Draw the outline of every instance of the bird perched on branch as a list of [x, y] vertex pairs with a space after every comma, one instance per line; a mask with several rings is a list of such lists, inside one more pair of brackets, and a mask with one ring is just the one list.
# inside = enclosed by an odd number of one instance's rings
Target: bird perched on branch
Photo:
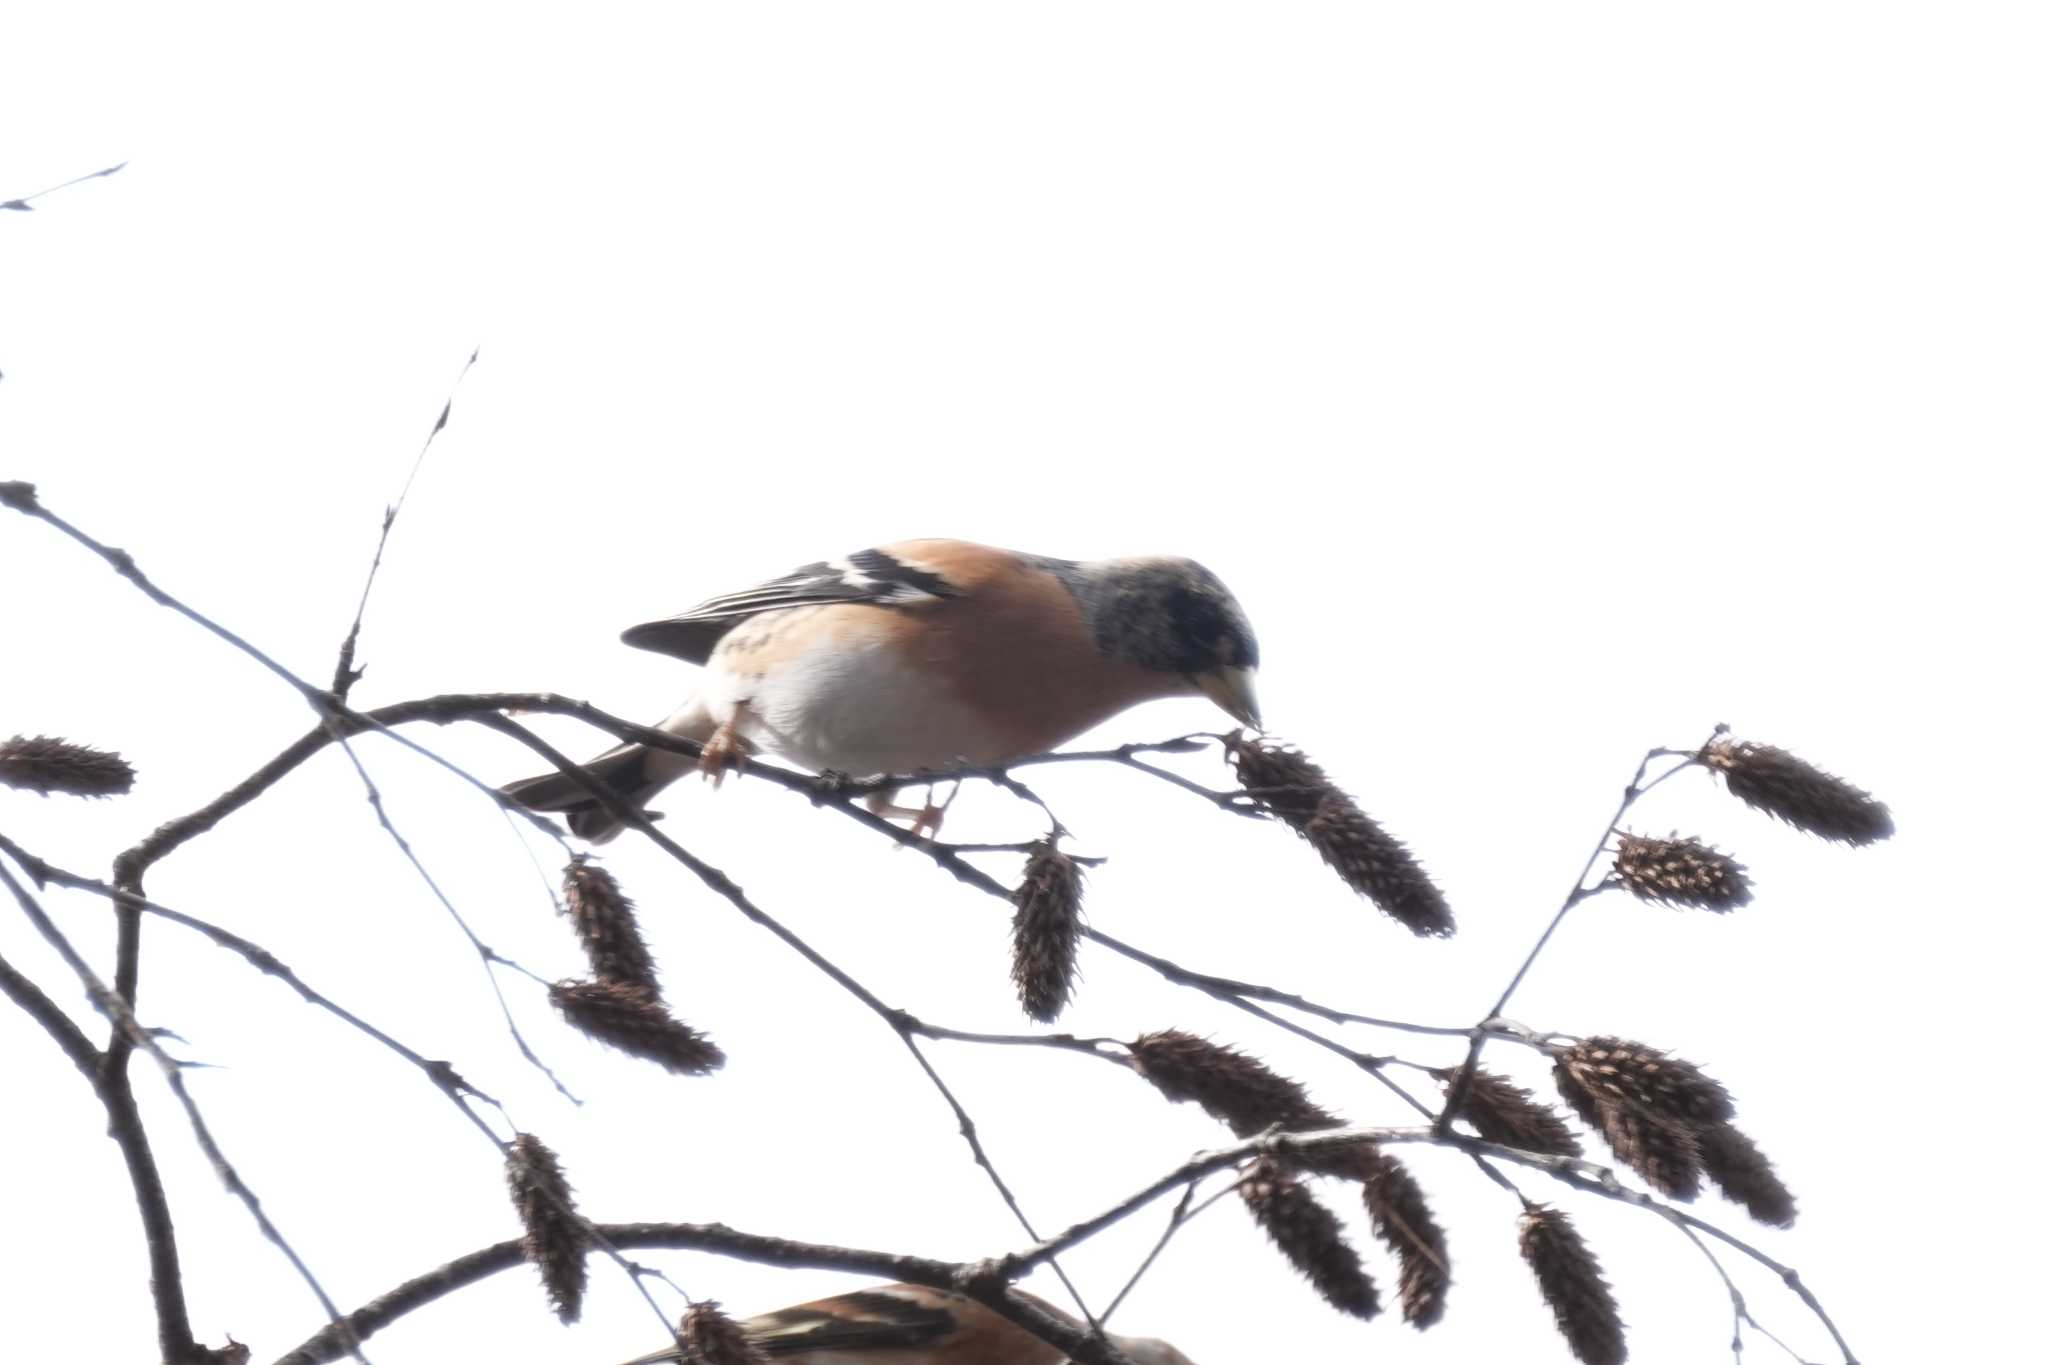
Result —
[[[1163, 697], [1206, 694], [1240, 724], [1259, 725], [1253, 678], [1259, 657], [1252, 630], [1236, 600], [1214, 575], [1193, 561], [1162, 556], [1075, 563], [948, 539], [906, 541], [813, 564], [745, 591], [715, 597], [677, 616], [625, 630], [624, 642], [705, 666], [696, 693], [659, 728], [703, 745], [701, 760], [628, 742], [587, 762], [589, 772], [636, 809], [694, 766], [716, 777], [738, 756], [765, 749], [806, 767], [857, 778], [993, 765], [1050, 750], [1136, 703]], [[601, 843], [623, 828], [575, 778], [557, 771], [507, 785], [503, 792], [529, 808], [566, 813], [573, 833]]]
[[[745, 1320], [738, 1325], [752, 1346], [763, 1356], [792, 1365], [1060, 1365], [1067, 1359], [1059, 1349], [1041, 1341], [979, 1303], [957, 1293], [907, 1284], [891, 1284], [789, 1307]], [[1186, 1356], [1165, 1341], [1109, 1334], [1111, 1342], [1136, 1365], [1193, 1365]], [[680, 1344], [626, 1363], [648, 1365], [686, 1360], [688, 1349]], [[1070, 1322], [1072, 1318], [1036, 1297], [1016, 1291], [1040, 1309]]]

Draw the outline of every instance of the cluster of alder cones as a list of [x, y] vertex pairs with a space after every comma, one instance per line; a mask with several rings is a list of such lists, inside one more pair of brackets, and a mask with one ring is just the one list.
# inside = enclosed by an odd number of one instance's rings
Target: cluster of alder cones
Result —
[[[1285, 1140], [1345, 1126], [1297, 1085], [1241, 1051], [1178, 1030], [1158, 1030], [1126, 1044], [1130, 1066], [1170, 1100], [1195, 1102], [1242, 1139], [1275, 1139], [1237, 1171], [1236, 1192], [1275, 1245], [1333, 1307], [1365, 1319], [1380, 1312], [1379, 1291], [1334, 1215], [1306, 1183], [1318, 1177], [1357, 1185], [1374, 1234], [1395, 1258], [1403, 1318], [1420, 1328], [1440, 1320], [1450, 1279], [1446, 1241], [1415, 1179], [1382, 1145], [1361, 1139], [1303, 1143]], [[1730, 1094], [1693, 1064], [1624, 1038], [1597, 1036], [1547, 1044], [1560, 1097], [1621, 1161], [1663, 1196], [1691, 1200], [1707, 1179], [1765, 1224], [1790, 1225], [1796, 1202], [1763, 1153], [1736, 1127]], [[555, 983], [549, 998], [569, 1023], [600, 1041], [684, 1075], [706, 1075], [725, 1062], [720, 1048], [669, 1012], [632, 903], [609, 873], [579, 854], [564, 871], [563, 901], [593, 970], [589, 978]], [[1456, 927], [1447, 902], [1416, 859], [1298, 750], [1240, 734], [1223, 742], [1246, 804], [1294, 829], [1349, 886], [1418, 936], [1448, 937]], [[1863, 846], [1891, 835], [1892, 819], [1881, 801], [1783, 750], [1717, 734], [1690, 760], [1720, 775], [1730, 792], [1755, 808], [1826, 839]], [[1050, 837], [1031, 847], [1014, 897], [1012, 979], [1027, 1016], [1051, 1024], [1072, 999], [1082, 922], [1082, 866]], [[1524, 1201], [1519, 1246], [1576, 1357], [1590, 1365], [1619, 1365], [1626, 1353], [1620, 1316], [1598, 1261], [1562, 1209]], [[592, 1237], [554, 1152], [530, 1133], [506, 1143], [507, 1175], [531, 1260], [564, 1321], [579, 1315]], [[1610, 881], [1644, 901], [1723, 912], [1745, 905], [1753, 895], [1742, 864], [1696, 838], [1618, 834]], [[1459, 1119], [1485, 1140], [1535, 1155], [1579, 1159], [1584, 1147], [1571, 1125], [1527, 1090], [1483, 1069], [1436, 1069]], [[135, 773], [118, 755], [43, 736], [0, 742], [0, 785], [94, 797], [128, 792]], [[691, 1359], [734, 1365], [762, 1358], [714, 1303], [694, 1307], [676, 1330]]]
[[[1735, 1125], [1729, 1092], [1690, 1063], [1628, 1039], [1598, 1036], [1549, 1045], [1559, 1095], [1616, 1156], [1662, 1195], [1690, 1200], [1708, 1179], [1762, 1222], [1785, 1227], [1795, 1218], [1795, 1200], [1762, 1152]], [[1308, 1181], [1321, 1177], [1357, 1186], [1372, 1230], [1396, 1261], [1402, 1316], [1418, 1328], [1440, 1320], [1451, 1278], [1445, 1238], [1418, 1183], [1402, 1163], [1377, 1143], [1357, 1141], [1288, 1150], [1251, 1159], [1237, 1172], [1236, 1191], [1278, 1250], [1339, 1310], [1366, 1319], [1380, 1312], [1379, 1290], [1336, 1215], [1317, 1198]], [[1239, 735], [1225, 742], [1245, 801], [1295, 830], [1350, 887], [1418, 936], [1447, 937], [1456, 927], [1448, 903], [1413, 855], [1298, 750]], [[1126, 1044], [1132, 1068], [1170, 1099], [1194, 1101], [1241, 1138], [1340, 1129], [1344, 1122], [1252, 1056], [1185, 1032], [1164, 1029]], [[1780, 749], [1717, 736], [1693, 760], [1721, 775], [1732, 793], [1760, 810], [1825, 838], [1862, 846], [1892, 833], [1889, 811], [1866, 793]], [[1014, 895], [1012, 978], [1025, 1013], [1042, 1024], [1055, 1021], [1072, 999], [1082, 929], [1083, 866], [1049, 837], [1032, 846]], [[1618, 1365], [1627, 1356], [1621, 1317], [1598, 1261], [1562, 1208], [1524, 1201], [1519, 1247], [1572, 1350], [1586, 1365]], [[1696, 838], [1619, 834], [1610, 874], [1615, 884], [1645, 901], [1724, 912], [1748, 903], [1751, 891], [1743, 865]], [[1460, 1105], [1456, 1115], [1486, 1140], [1536, 1154], [1580, 1158], [1584, 1147], [1570, 1124], [1527, 1090], [1491, 1072], [1456, 1068], [1433, 1073]], [[569, 869], [570, 904], [599, 980], [639, 981], [645, 952], [617, 887], [580, 862]]]

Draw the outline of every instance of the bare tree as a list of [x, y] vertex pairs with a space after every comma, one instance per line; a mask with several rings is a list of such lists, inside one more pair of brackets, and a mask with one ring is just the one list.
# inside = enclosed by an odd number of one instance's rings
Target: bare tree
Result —
[[[515, 718], [532, 713], [572, 717], [608, 735], [694, 756], [697, 745], [551, 693], [446, 694], [357, 708], [355, 652], [376, 560], [326, 686], [298, 677], [249, 640], [161, 589], [131, 556], [65, 520], [25, 482], [0, 483], [0, 503], [85, 549], [151, 599], [258, 661], [308, 704], [314, 723], [240, 781], [109, 858], [106, 877], [60, 866], [0, 832], [0, 880], [7, 898], [51, 945], [103, 1020], [104, 1040], [89, 1036], [57, 1002], [69, 988], [0, 961], [0, 991], [79, 1071], [123, 1156], [147, 1249], [160, 1355], [166, 1365], [249, 1361], [245, 1344], [202, 1345], [188, 1312], [174, 1195], [157, 1166], [163, 1143], [191, 1141], [318, 1297], [326, 1316], [277, 1365], [366, 1357], [366, 1344], [396, 1319], [523, 1260], [534, 1264], [557, 1314], [577, 1317], [592, 1257], [630, 1277], [666, 1324], [662, 1273], [632, 1253], [684, 1247], [775, 1265], [856, 1271], [963, 1293], [1087, 1365], [1123, 1360], [1104, 1324], [1190, 1221], [1232, 1196], [1331, 1306], [1364, 1319], [1382, 1312], [1382, 1290], [1325, 1198], [1356, 1198], [1395, 1271], [1392, 1295], [1409, 1324], [1425, 1328], [1446, 1313], [1452, 1251], [1401, 1151], [1420, 1144], [1453, 1150], [1511, 1202], [1500, 1236], [1515, 1238], [1573, 1353], [1591, 1365], [1624, 1359], [1622, 1320], [1595, 1254], [1569, 1216], [1575, 1200], [1615, 1200], [1667, 1225], [1710, 1262], [1728, 1293], [1738, 1352], [1753, 1319], [1730, 1265], [1747, 1260], [1793, 1288], [1852, 1363], [1849, 1343], [1794, 1269], [1682, 1206], [1711, 1183], [1769, 1226], [1793, 1222], [1794, 1197], [1737, 1123], [1731, 1090], [1690, 1063], [1632, 1038], [1560, 1034], [1507, 1017], [1518, 990], [1566, 917], [1593, 898], [1617, 894], [1718, 915], [1751, 900], [1744, 866], [1696, 837], [1650, 837], [1624, 828], [1654, 791], [1675, 780], [1716, 782], [1747, 805], [1826, 839], [1862, 846], [1892, 833], [1884, 805], [1781, 748], [1739, 740], [1725, 730], [1644, 754], [1550, 922], [1482, 1019], [1444, 1024], [1392, 1019], [1269, 985], [1200, 972], [1093, 927], [1082, 912], [1088, 861], [1064, 850], [1065, 828], [1029, 779], [1047, 764], [1092, 764], [1132, 771], [1227, 819], [1274, 821], [1289, 827], [1354, 891], [1420, 938], [1452, 934], [1452, 909], [1418, 860], [1300, 751], [1242, 732], [1194, 734], [1107, 750], [1047, 754], [1008, 765], [850, 783], [744, 759], [746, 775], [804, 795], [823, 819], [850, 820], [950, 874], [966, 897], [991, 897], [1013, 918], [1013, 988], [1034, 1031], [995, 1034], [956, 1029], [892, 1006], [742, 890], [707, 854], [672, 837]], [[321, 990], [264, 945], [152, 897], [151, 872], [330, 746], [346, 754], [384, 830], [466, 937], [488, 977], [532, 973], [493, 948], [443, 892], [385, 808], [354, 743], [372, 736], [449, 768], [560, 847], [562, 906], [589, 959], [587, 977], [546, 983], [551, 1002], [571, 1027], [667, 1070], [713, 1086], [725, 1052], [666, 1000], [628, 891], [546, 819], [523, 811], [413, 735], [422, 723], [488, 728], [578, 781], [604, 810], [815, 970], [819, 989], [845, 992], [884, 1022], [954, 1115], [969, 1154], [1014, 1214], [1021, 1240], [970, 1261], [803, 1241], [709, 1224], [590, 1221], [577, 1210], [567, 1174], [540, 1135], [522, 1131], [450, 1061], [427, 1056]], [[140, 993], [149, 920], [203, 936], [419, 1072], [501, 1160], [525, 1233], [408, 1277], [366, 1304], [338, 1304], [271, 1219], [215, 1135]], [[1160, 1177], [1063, 1230], [1037, 1226], [979, 1138], [972, 1115], [927, 1055], [933, 1040], [1002, 1051], [1031, 1047], [1117, 1068], [1171, 1101], [1193, 1101], [1229, 1131], [1213, 1151], [1162, 1154]], [[1245, 1016], [1246, 1034], [1229, 1043], [1162, 1026], [1128, 1039], [1077, 1037], [1054, 1028], [1075, 992], [1074, 954], [1084, 941]], [[904, 831], [865, 803], [912, 781], [981, 783], [1015, 798], [1042, 830], [1020, 843], [968, 844]], [[1407, 1126], [1358, 1125], [1257, 1058], [1263, 1031], [1274, 1029], [1338, 1056], [1415, 1116]], [[0, 783], [32, 791], [111, 798], [133, 778], [121, 757], [63, 740], [22, 735], [0, 746]], [[1064, 1254], [1153, 1205], [1171, 1208], [1159, 1240], [1119, 1286], [1081, 1285], [1060, 1266]], [[103, 896], [116, 922], [111, 960], [95, 962], [46, 911], [38, 893], [51, 885]], [[1549, 1062], [1565, 1112], [1483, 1065], [1488, 1048], [1528, 1049]], [[185, 1132], [146, 1122], [137, 1100], [136, 1053], [154, 1065], [181, 1112]], [[1042, 1266], [1063, 1280], [1076, 1316], [1050, 1312], [1013, 1285]], [[533, 1066], [544, 1066], [500, 992], [506, 1027]], [[386, 514], [377, 560], [404, 501]], [[986, 867], [1021, 866], [1014, 886]], [[1352, 1045], [1362, 1032], [1384, 1041], [1372, 1052]]]

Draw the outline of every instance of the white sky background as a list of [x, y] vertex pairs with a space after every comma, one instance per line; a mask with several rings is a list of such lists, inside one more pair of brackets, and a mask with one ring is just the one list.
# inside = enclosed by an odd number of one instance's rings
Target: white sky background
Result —
[[[1707, 1064], [1802, 1201], [1795, 1231], [1758, 1230], [1711, 1195], [1698, 1208], [1801, 1269], [1866, 1359], [1967, 1358], [2006, 1346], [1996, 1313], [2029, 1297], [2034, 1192], [1997, 1129], [2030, 1123], [2020, 1029], [2037, 990], [2041, 373], [2048, 292], [2043, 18], [2030, 5], [1040, 6], [354, 7], [332, 24], [297, 8], [43, 8], [10, 16], [0, 93], [0, 197], [128, 159], [129, 167], [0, 220], [0, 476], [35, 480], [48, 504], [310, 678], [328, 676], [385, 506], [471, 347], [483, 348], [398, 526], [364, 633], [362, 705], [451, 690], [553, 689], [652, 720], [687, 689], [687, 669], [617, 644], [618, 629], [815, 558], [911, 535], [953, 535], [1077, 558], [1165, 550], [1206, 561], [1237, 591], [1262, 635], [1265, 712], [1427, 859], [1462, 919], [1456, 941], [1420, 943], [1352, 898], [1293, 840], [1117, 770], [1047, 770], [1038, 783], [1093, 854], [1092, 921], [1165, 955], [1384, 1015], [1466, 1024], [1487, 1006], [1563, 892], [1644, 747], [1695, 742], [1717, 721], [1808, 754], [1892, 803], [1899, 839], [1860, 853], [1794, 835], [1687, 777], [1642, 808], [1636, 829], [1696, 831], [1750, 863], [1759, 903], [1719, 921], [1607, 899], [1579, 911], [1511, 1011], [1539, 1028], [1634, 1035]], [[330, 755], [156, 870], [153, 895], [256, 937], [341, 1001], [462, 1071], [560, 1151], [592, 1217], [725, 1221], [745, 1229], [964, 1258], [1023, 1242], [908, 1057], [877, 1021], [658, 855], [623, 842], [607, 863], [642, 904], [678, 1010], [732, 1054], [715, 1080], [674, 1080], [561, 1029], [536, 988], [505, 979], [522, 1024], [587, 1104], [565, 1105], [513, 1054], [476, 963]], [[515, 1228], [494, 1152], [412, 1072], [229, 957], [152, 924], [140, 1012], [211, 1064], [191, 1084], [265, 1204], [345, 1306]], [[93, 805], [0, 792], [0, 830], [81, 871], [242, 776], [310, 723], [289, 691], [41, 526], [0, 520], [7, 617], [0, 725], [118, 748], [142, 773], [133, 797]], [[787, 793], [746, 781], [669, 794], [667, 829], [887, 998], [954, 1027], [1014, 1030], [1003, 908]], [[1214, 1365], [1292, 1355], [1412, 1361], [1567, 1358], [1513, 1249], [1514, 1203], [1449, 1155], [1419, 1154], [1458, 1271], [1446, 1321], [1428, 1333], [1341, 1319], [1298, 1283], [1232, 1203], [1194, 1224], [1116, 1318]], [[155, 1349], [134, 1207], [97, 1108], [38, 1030], [0, 1016], [10, 1094], [0, 1254], [9, 1359], [142, 1360]], [[1223, 1132], [1132, 1078], [1074, 1056], [933, 1046], [1033, 1216], [1052, 1229], [1122, 1196]], [[550, 977], [581, 962], [508, 825], [476, 794], [392, 745], [362, 741], [395, 818], [488, 941]], [[201, 1165], [154, 1077], [145, 1076], [200, 1333], [274, 1357], [319, 1325], [313, 1302]], [[597, 1264], [583, 1327], [557, 1328], [525, 1270], [442, 1302], [372, 1342], [373, 1361], [607, 1362], [661, 1345], [661, 1329], [614, 1271]], [[1700, 1255], [1654, 1219], [1569, 1197], [1616, 1284], [1640, 1362], [1727, 1360], [1728, 1302]], [[1326, 1056], [1095, 952], [1067, 1029], [1120, 1036], [1176, 1025], [1247, 1045], [1356, 1120], [1408, 1121], [1368, 1080]], [[678, 1280], [747, 1313], [851, 1286], [845, 1279], [676, 1255]], [[1070, 1259], [1099, 1306], [1149, 1244], [1163, 1208]], [[1757, 1313], [1811, 1359], [1834, 1360], [1817, 1325], [1766, 1276], [1738, 1266]], [[419, 735], [495, 782], [536, 766], [493, 735]], [[1117, 718], [1100, 739], [1156, 738], [1218, 723], [1202, 704], [1173, 702]], [[1032, 813], [972, 790], [948, 836], [1029, 838]], [[24, 922], [0, 915], [0, 951], [86, 1009]], [[107, 961], [104, 909], [52, 894], [61, 921]], [[1355, 1030], [1352, 1045], [1441, 1059], [1413, 1041]], [[1535, 1060], [1500, 1046], [1488, 1057], [1537, 1082]]]

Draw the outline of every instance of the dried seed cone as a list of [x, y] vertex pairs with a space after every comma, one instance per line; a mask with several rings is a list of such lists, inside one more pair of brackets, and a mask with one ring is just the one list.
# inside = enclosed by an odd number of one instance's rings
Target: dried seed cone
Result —
[[1600, 1132], [1617, 1159], [1638, 1172], [1651, 1187], [1675, 1199], [1689, 1200], [1697, 1196], [1701, 1174], [1695, 1127], [1685, 1120], [1668, 1116], [1589, 1090], [1565, 1058], [1558, 1059], [1553, 1072], [1560, 1093], [1586, 1124]]
[[1895, 831], [1889, 808], [1866, 792], [1777, 747], [1738, 741], [1724, 735], [1711, 741], [1701, 753], [1702, 760], [1722, 774], [1730, 792], [1751, 806], [1806, 831], [1831, 840], [1862, 846], [1890, 837]]
[[574, 1214], [572, 1195], [554, 1152], [531, 1134], [519, 1134], [507, 1154], [506, 1173], [514, 1204], [525, 1231], [522, 1247], [523, 1256], [538, 1269], [555, 1313], [565, 1323], [577, 1321], [587, 1282], [586, 1252], [588, 1243], [584, 1229]]
[[1597, 1260], [1563, 1211], [1543, 1205], [1527, 1204], [1520, 1221], [1519, 1238], [1521, 1254], [1534, 1273], [1542, 1293], [1575, 1357], [1587, 1365], [1620, 1365], [1626, 1358], [1626, 1346], [1619, 1311]]
[[563, 886], [565, 904], [597, 979], [659, 995], [654, 962], [637, 922], [634, 906], [609, 872], [578, 853], [565, 868]]
[[1616, 1101], [1671, 1118], [1698, 1123], [1725, 1122], [1733, 1117], [1734, 1107], [1726, 1089], [1702, 1073], [1696, 1065], [1640, 1043], [1609, 1036], [1586, 1038], [1564, 1052], [1558, 1061], [1596, 1098]]
[[1013, 946], [1012, 977], [1025, 1013], [1035, 1021], [1050, 1024], [1060, 1015], [1072, 995], [1081, 925], [1081, 867], [1047, 840], [1035, 845], [1027, 860], [1022, 881], [1011, 897], [1016, 909], [1012, 924]]
[[[1475, 1071], [1461, 1113], [1483, 1139], [1527, 1151], [1575, 1157], [1582, 1155], [1582, 1146], [1569, 1125], [1530, 1091], [1482, 1068]], [[1454, 1089], [1462, 1067], [1439, 1075], [1447, 1091]]]
[[1456, 929], [1449, 905], [1409, 850], [1368, 816], [1304, 754], [1260, 739], [1238, 736], [1227, 746], [1242, 787], [1264, 809], [1296, 830], [1349, 886], [1418, 935], [1449, 937]]
[[1314, 817], [1326, 796], [1339, 793], [1322, 768], [1300, 751], [1252, 736], [1237, 736], [1227, 743], [1226, 752], [1236, 770], [1240, 786], [1264, 809], [1299, 831]]
[[1298, 1083], [1272, 1072], [1262, 1062], [1236, 1050], [1176, 1029], [1144, 1035], [1128, 1045], [1137, 1070], [1172, 1102], [1193, 1100], [1240, 1137], [1251, 1137], [1276, 1124], [1286, 1131], [1308, 1131], [1339, 1126], [1340, 1120], [1311, 1101]]
[[1689, 1201], [1697, 1197], [1700, 1188], [1701, 1168], [1696, 1128], [1689, 1124], [1616, 1103], [1602, 1102], [1599, 1106], [1603, 1135], [1618, 1159], [1636, 1171], [1655, 1190], [1675, 1200]]
[[1378, 1295], [1356, 1252], [1344, 1238], [1340, 1220], [1299, 1183], [1270, 1161], [1259, 1161], [1238, 1189], [1249, 1211], [1275, 1245], [1328, 1303], [1342, 1311], [1367, 1320], [1379, 1312]]
[[1371, 1177], [1385, 1158], [1379, 1145], [1369, 1139], [1359, 1138], [1335, 1144], [1288, 1150], [1276, 1159], [1289, 1171], [1362, 1183]]
[[686, 1360], [707, 1365], [766, 1365], [767, 1358], [751, 1341], [740, 1326], [725, 1314], [717, 1301], [707, 1300], [693, 1305], [685, 1314], [678, 1328], [677, 1336]]
[[1400, 1289], [1404, 1320], [1419, 1329], [1429, 1327], [1441, 1319], [1450, 1282], [1449, 1260], [1443, 1233], [1435, 1221], [1419, 1185], [1405, 1166], [1393, 1157], [1383, 1155], [1365, 1181], [1364, 1201], [1376, 1236], [1391, 1250], [1401, 1266]]
[[44, 794], [60, 793], [85, 797], [103, 797], [125, 794], [133, 787], [134, 769], [117, 754], [51, 737], [18, 735], [0, 744], [0, 784]]
[[673, 1017], [651, 993], [618, 983], [601, 981], [561, 981], [550, 988], [550, 1000], [571, 1024], [585, 1034], [630, 1054], [656, 1063], [677, 1074], [702, 1075], [723, 1066], [726, 1056], [711, 1040]]
[[1454, 918], [1446, 900], [1407, 848], [1398, 840], [1389, 835], [1342, 793], [1328, 795], [1301, 833], [1345, 882], [1418, 936], [1450, 937], [1455, 931]]
[[1744, 866], [1731, 857], [1691, 837], [1656, 838], [1623, 833], [1613, 868], [1625, 890], [1647, 902], [1724, 912], [1748, 904], [1753, 897]]
[[1600, 1110], [1600, 1101], [1580, 1084], [1570, 1069], [1560, 1060], [1553, 1065], [1553, 1078], [1560, 1095], [1583, 1123], [1597, 1132], [1604, 1131], [1604, 1123]]
[[1748, 1136], [1731, 1124], [1724, 1123], [1703, 1128], [1697, 1135], [1700, 1158], [1706, 1173], [1730, 1200], [1742, 1204], [1757, 1221], [1779, 1227], [1789, 1227], [1796, 1221], [1796, 1198], [1776, 1174], [1773, 1164]]

